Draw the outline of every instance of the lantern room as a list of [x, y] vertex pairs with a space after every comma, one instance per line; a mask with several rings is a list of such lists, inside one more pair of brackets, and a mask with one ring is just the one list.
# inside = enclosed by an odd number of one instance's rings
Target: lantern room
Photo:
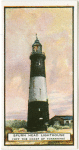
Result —
[[32, 53], [42, 53], [42, 46], [38, 39], [37, 34], [36, 35], [36, 39], [33, 45], [32, 46]]

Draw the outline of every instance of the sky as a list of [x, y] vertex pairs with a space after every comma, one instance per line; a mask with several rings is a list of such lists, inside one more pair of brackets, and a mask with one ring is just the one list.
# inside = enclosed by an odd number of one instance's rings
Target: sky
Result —
[[49, 106], [49, 118], [51, 118], [56, 115], [72, 115], [73, 113], [72, 106], [73, 108], [73, 73], [72, 66], [73, 62], [72, 53], [73, 50], [72, 43], [72, 8], [57, 8], [53, 7], [55, 8], [6, 8], [5, 15], [5, 77], [6, 75], [5, 84], [5, 116], [7, 120], [12, 119], [14, 119], [27, 120], [28, 112], [29, 87], [30, 77], [30, 62], [31, 64], [29, 57], [32, 51], [32, 45], [34, 42], [36, 38], [36, 32], [40, 42], [42, 45], [42, 51], [45, 52], [46, 58], [45, 62], [46, 76], [47, 91]]

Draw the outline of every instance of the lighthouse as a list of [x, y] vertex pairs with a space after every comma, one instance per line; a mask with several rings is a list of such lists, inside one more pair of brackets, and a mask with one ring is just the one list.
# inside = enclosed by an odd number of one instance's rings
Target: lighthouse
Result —
[[42, 46], [38, 39], [37, 34], [36, 35], [36, 39], [33, 45], [32, 46], [32, 52], [30, 56], [31, 63], [30, 70], [30, 79], [29, 92], [28, 109], [28, 117], [27, 126], [27, 130], [32, 132], [35, 131], [40, 131], [47, 130], [46, 125], [47, 121], [48, 123], [49, 117], [48, 100], [47, 93], [46, 82], [45, 65], [45, 61], [46, 57], [44, 53], [42, 51]]

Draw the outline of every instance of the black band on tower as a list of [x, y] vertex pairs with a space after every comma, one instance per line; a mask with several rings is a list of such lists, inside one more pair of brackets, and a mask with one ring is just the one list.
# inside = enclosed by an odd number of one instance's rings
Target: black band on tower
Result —
[[34, 131], [45, 130], [45, 127], [47, 126], [44, 126], [47, 121], [48, 123], [49, 118], [48, 107], [48, 102], [40, 101], [33, 101], [35, 102], [30, 102], [28, 105], [28, 115], [29, 113], [28, 120], [29, 120], [28, 125], [28, 131], [31, 130], [29, 131]]
[[46, 58], [44, 54], [33, 54], [30, 56], [31, 62], [31, 70], [30, 77], [41, 76], [46, 77], [45, 72], [45, 58]]

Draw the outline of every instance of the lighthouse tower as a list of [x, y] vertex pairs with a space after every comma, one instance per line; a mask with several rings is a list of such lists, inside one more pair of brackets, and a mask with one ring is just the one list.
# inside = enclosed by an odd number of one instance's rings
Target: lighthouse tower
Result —
[[42, 53], [42, 46], [37, 37], [37, 33], [36, 35], [36, 39], [33, 45], [32, 46], [32, 52], [30, 56], [31, 63], [30, 78], [29, 94], [28, 109], [28, 115], [27, 130], [30, 131], [39, 131], [46, 130], [46, 123], [47, 123], [49, 119], [48, 104], [47, 91], [46, 86], [46, 82], [45, 65], [45, 59], [46, 57], [44, 53]]

